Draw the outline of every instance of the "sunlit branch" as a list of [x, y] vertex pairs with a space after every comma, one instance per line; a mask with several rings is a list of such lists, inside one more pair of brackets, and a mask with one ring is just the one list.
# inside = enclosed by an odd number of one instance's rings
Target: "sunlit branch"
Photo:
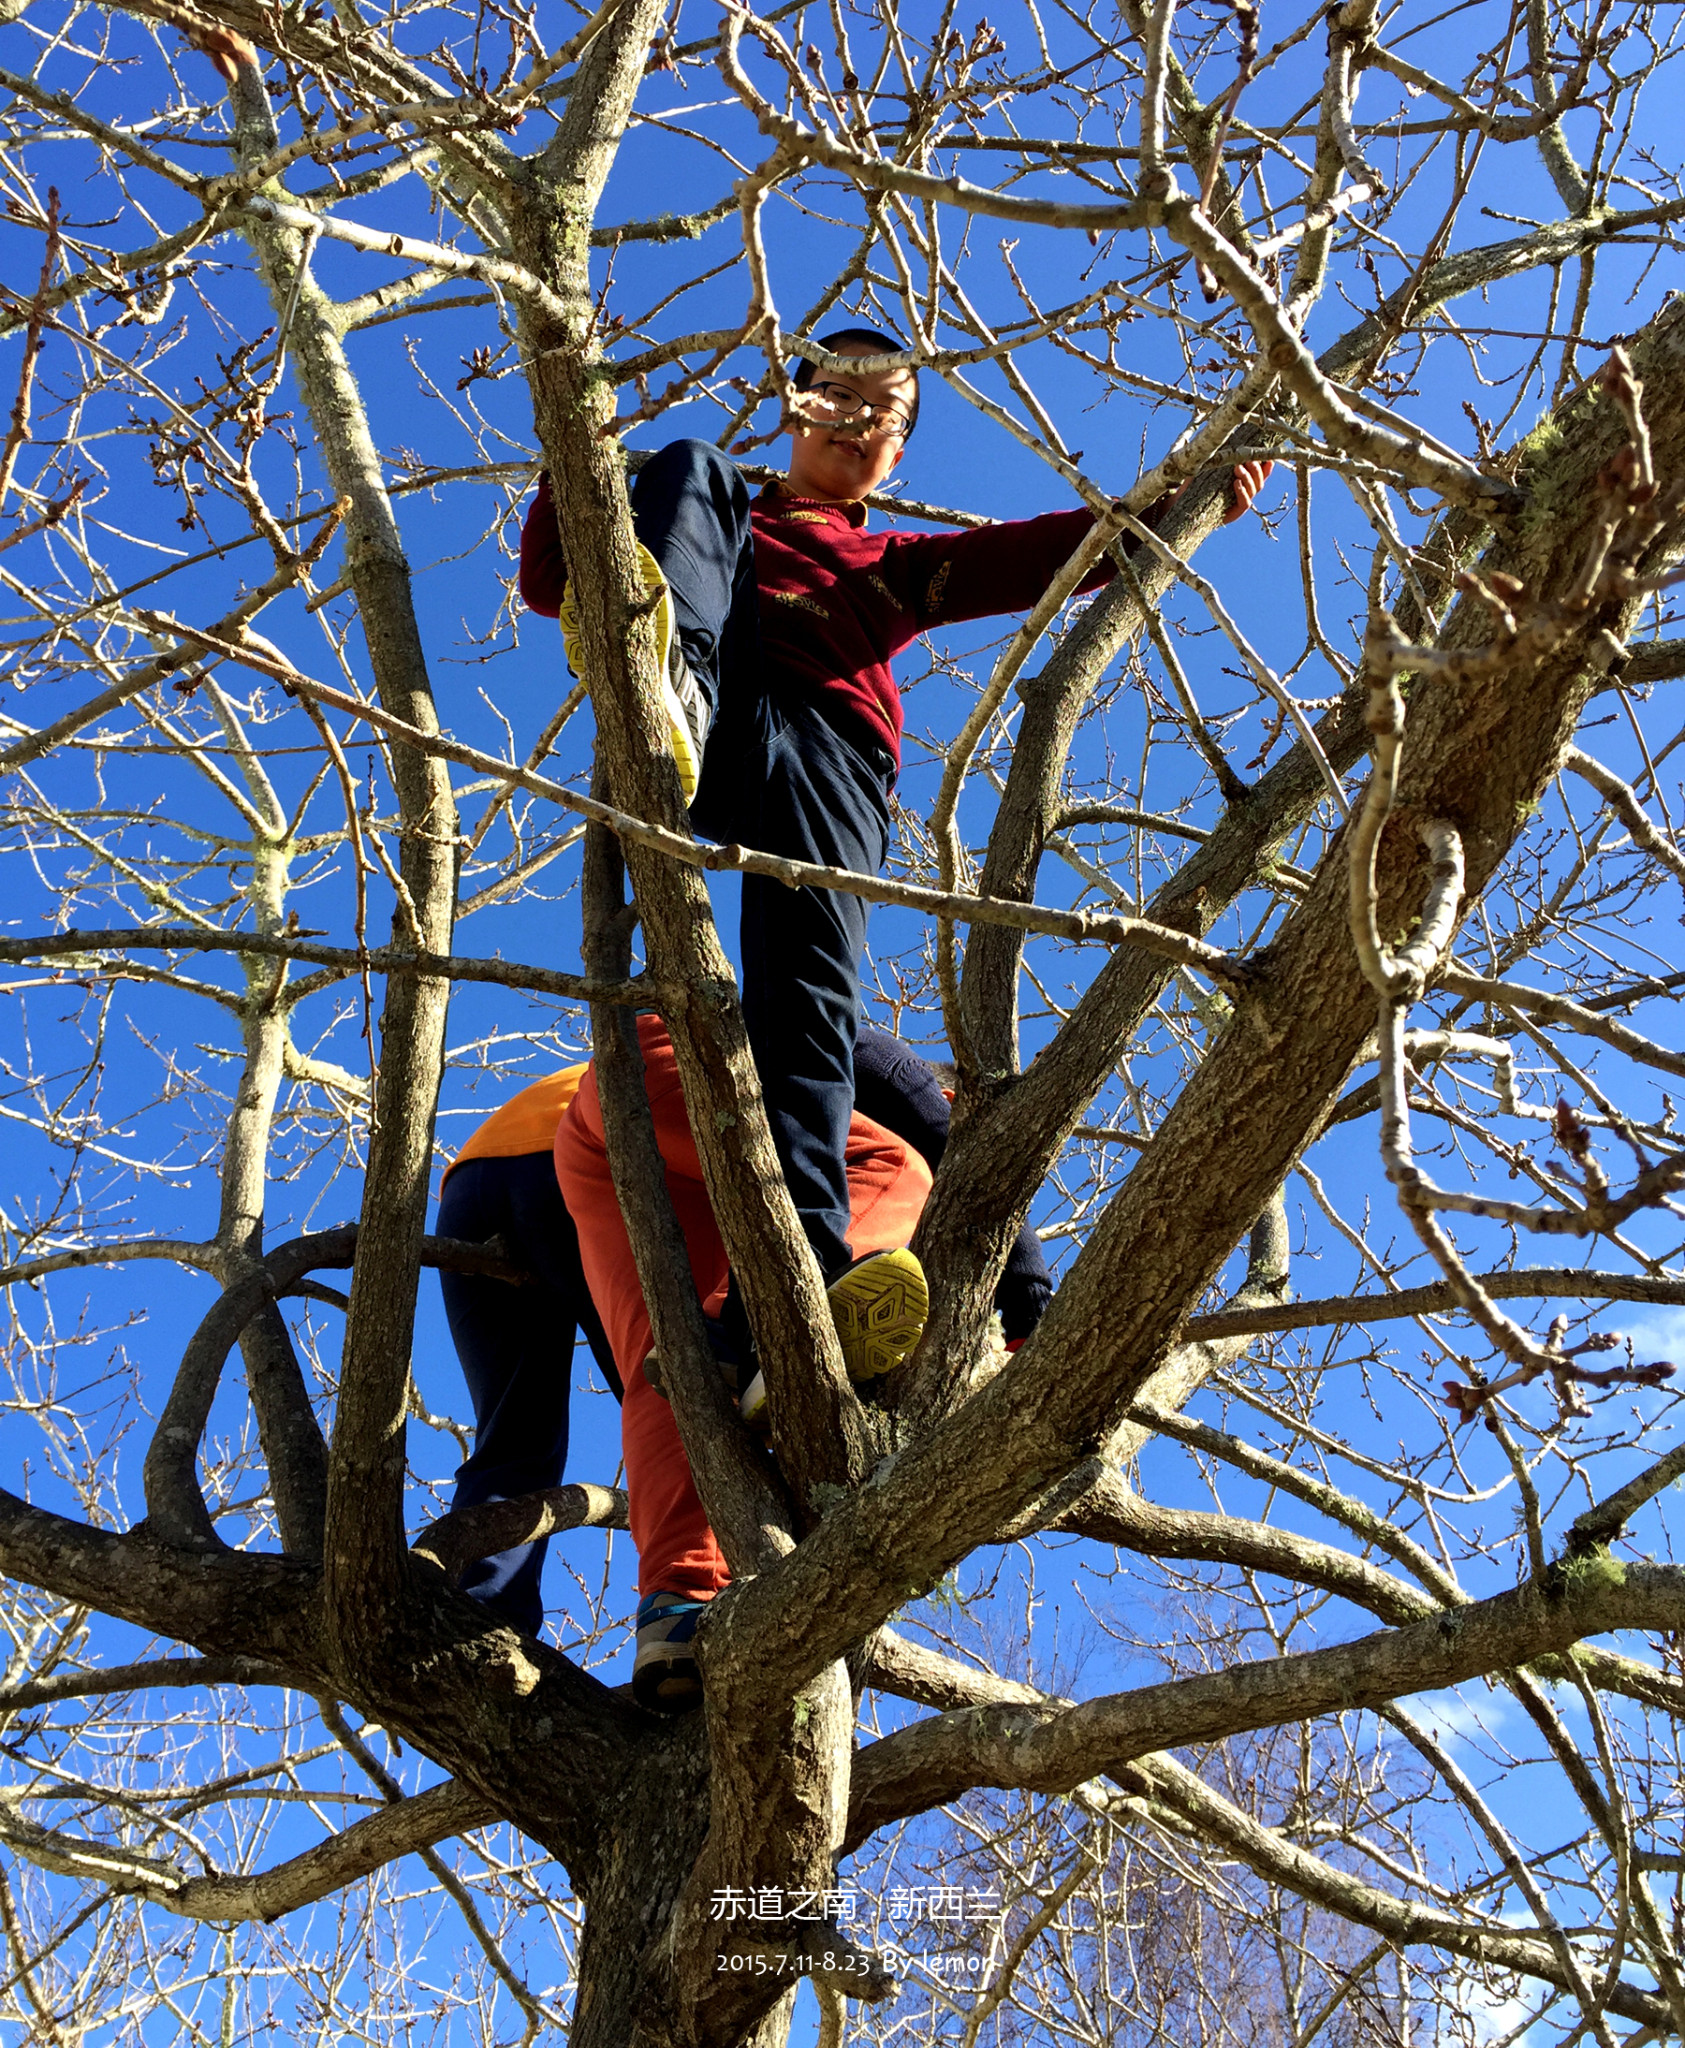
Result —
[[1634, 843], [1668, 869], [1678, 881], [1685, 885], [1685, 856], [1669, 836], [1657, 830], [1647, 816], [1633, 789], [1612, 771], [1576, 746], [1565, 751], [1563, 764], [1598, 790], [1626, 827]]
[[965, 211], [1003, 220], [1104, 232], [1158, 225], [1164, 211], [1154, 200], [1115, 205], [1070, 204], [1014, 197], [955, 177], [944, 178], [851, 150], [824, 132], [808, 129], [778, 112], [753, 85], [738, 63], [738, 45], [746, 23], [741, 12], [731, 11], [720, 62], [728, 83], [755, 115], [763, 133], [786, 144], [795, 158], [815, 161], [846, 173], [864, 188], [900, 192], [914, 198], [949, 203]]
[[556, 318], [560, 306], [546, 286], [520, 266], [497, 257], [466, 255], [443, 245], [396, 233], [370, 228], [327, 213], [318, 213], [255, 193], [229, 210], [311, 235], [319, 235], [365, 252], [414, 263], [442, 276], [462, 276], [506, 290], [512, 297], [528, 299], [549, 318]]
[[[523, 988], [576, 1001], [599, 1001], [636, 1007], [658, 999], [659, 985], [640, 977], [624, 983], [599, 985], [582, 976], [496, 959], [477, 959], [384, 947], [363, 950], [321, 945], [306, 938], [164, 926], [52, 933], [25, 940], [0, 939], [0, 960], [67, 959], [70, 967], [82, 971], [110, 954], [138, 950], [218, 952], [308, 963], [335, 970], [334, 978], [364, 972], [427, 976]], [[317, 977], [309, 985], [294, 983], [287, 992], [293, 1001], [325, 984]]]
[[710, 870], [763, 873], [792, 886], [827, 888], [963, 921], [996, 923], [1071, 938], [1115, 944], [1138, 944], [1225, 981], [1244, 978], [1242, 969], [1220, 950], [1147, 920], [1051, 910], [956, 892], [946, 892], [792, 860], [731, 845], [717, 847], [688, 839], [469, 747], [419, 732], [370, 705], [302, 677], [287, 678], [289, 687], [356, 716], [418, 750], [496, 776], [606, 826], [623, 840], [644, 845], [689, 865]]
[[497, 1813], [487, 1800], [452, 1780], [367, 1817], [315, 1848], [265, 1873], [189, 1876], [177, 1866], [118, 1845], [78, 1839], [27, 1820], [10, 1800], [0, 1801], [0, 1840], [32, 1863], [72, 1878], [102, 1882], [117, 1894], [138, 1894], [175, 1915], [207, 1921], [267, 1921], [324, 1897], [393, 1860], [493, 1821]]
[[[1449, 1280], [1377, 1295], [1353, 1295], [1296, 1302], [1264, 1310], [1223, 1309], [1190, 1318], [1183, 1331], [1190, 1341], [1345, 1325], [1366, 1325], [1372, 1321], [1444, 1314], [1462, 1306]], [[1579, 1268], [1525, 1268], [1472, 1275], [1482, 1292], [1494, 1299], [1627, 1300], [1665, 1306], [1685, 1306], [1685, 1282]]]

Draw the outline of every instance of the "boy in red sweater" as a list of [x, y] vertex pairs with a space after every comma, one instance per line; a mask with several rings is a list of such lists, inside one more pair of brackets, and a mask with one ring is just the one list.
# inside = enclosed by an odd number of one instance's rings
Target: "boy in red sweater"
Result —
[[[709, 443], [689, 439], [664, 448], [641, 470], [631, 494], [637, 535], [672, 595], [671, 729], [683, 781], [693, 741], [707, 734], [692, 816], [700, 833], [786, 856], [875, 876], [888, 852], [890, 791], [899, 772], [902, 713], [890, 660], [928, 628], [1030, 609], [1091, 526], [1091, 514], [1078, 509], [951, 534], [869, 532], [864, 501], [896, 468], [918, 413], [918, 377], [909, 369], [858, 371], [845, 380], [800, 361], [793, 375], [806, 416], [794, 423], [788, 478], [751, 495], [736, 466]], [[892, 1368], [911, 1351], [924, 1322], [924, 1279], [910, 1253], [881, 1254], [851, 1271], [845, 1150], [854, 1095], [853, 1062], [868, 904], [857, 897], [744, 876], [742, 899], [743, 1008], [776, 1147], [799, 1217], [830, 1288], [847, 1366], [857, 1380]], [[522, 536], [521, 590], [529, 606], [568, 625], [565, 557], [546, 481], [529, 509]], [[854, 327], [819, 338], [830, 353], [868, 357], [901, 352], [900, 342]], [[1236, 470], [1237, 515], [1252, 500], [1266, 465]], [[1108, 581], [1113, 565], [1103, 559], [1084, 588]]]

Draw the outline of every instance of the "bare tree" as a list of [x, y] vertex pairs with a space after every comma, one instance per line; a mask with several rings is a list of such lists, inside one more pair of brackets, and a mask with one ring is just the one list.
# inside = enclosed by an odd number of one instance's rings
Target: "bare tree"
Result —
[[[1, 2000], [35, 2039], [318, 2036], [773, 2045], [812, 1982], [824, 2040], [1640, 2043], [1685, 2037], [1680, 1761], [1685, 1593], [1661, 1509], [1680, 1473], [1664, 1319], [1685, 1307], [1671, 1003], [1680, 987], [1673, 565], [1685, 544], [1685, 317], [1664, 290], [1685, 206], [1668, 119], [1677, 11], [1633, 0], [1311, 8], [1040, 5], [971, 25], [944, 5], [679, 9], [612, 0], [559, 34], [524, 4], [387, 11], [202, 0], [2, 0], [9, 422], [0, 454], [5, 804], [7, 1441]], [[965, 527], [1027, 489], [1088, 504], [1118, 573], [1078, 604], [1074, 572], [1000, 645], [930, 636], [888, 875], [869, 878], [694, 839], [667, 749], [627, 500], [627, 443], [702, 431], [756, 470], [794, 400], [788, 364], [840, 313], [906, 334], [950, 505], [892, 493], [877, 516]], [[611, 1549], [624, 1509], [606, 1470], [494, 1516], [436, 1518], [438, 1464], [463, 1427], [411, 1369], [423, 1268], [452, 1264], [522, 1283], [499, 1250], [426, 1235], [438, 1113], [485, 1105], [579, 1037], [588, 1010], [619, 1191], [692, 1469], [735, 1576], [700, 1630], [706, 1712], [658, 1724], [614, 1680], [622, 1627], [608, 1573], [573, 1548], [556, 1644], [519, 1637], [454, 1589], [462, 1564], [541, 1528]], [[934, 1283], [925, 1341], [881, 1394], [850, 1386], [776, 1160], [706, 874], [733, 869], [876, 902], [875, 1000], [957, 1062], [956, 1126], [916, 1243]], [[619, 1021], [638, 1005], [667, 1019], [709, 1188], [766, 1364], [775, 1456], [740, 1431], [715, 1381]], [[596, 685], [589, 703], [512, 596], [512, 519], [546, 469]], [[994, 1282], [1027, 1215], [1062, 1259], [1053, 1308], [1013, 1357], [988, 1340]], [[1270, 458], [1265, 531], [1218, 540], [1236, 461]]]

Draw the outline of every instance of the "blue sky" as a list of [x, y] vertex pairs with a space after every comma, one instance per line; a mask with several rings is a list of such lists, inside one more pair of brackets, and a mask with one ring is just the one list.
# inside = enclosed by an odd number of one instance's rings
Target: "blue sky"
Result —
[[[90, 1052], [93, 997], [34, 986], [10, 1010], [6, 1098], [25, 1103], [31, 1074], [63, 1114], [102, 1104], [111, 1151], [160, 1163], [139, 1176], [114, 1161], [81, 1169], [100, 1190], [100, 1231], [204, 1235], [215, 1225], [214, 1159], [232, 1036], [224, 1016], [177, 993], [129, 985], [118, 992]], [[442, 719], [480, 746], [529, 746], [567, 683], [553, 626], [500, 614], [515, 532], [506, 486], [465, 482], [397, 498]], [[520, 375], [454, 388], [471, 349], [502, 345], [491, 308], [431, 313], [352, 338], [351, 351], [382, 451], [419, 450], [430, 467], [526, 459], [534, 444]], [[132, 1369], [142, 1405], [155, 1415], [186, 1337], [210, 1298], [205, 1281], [151, 1263], [53, 1283], [62, 1398], [86, 1384], [104, 1426], [118, 1427], [118, 1373]], [[445, 1153], [515, 1086], [584, 1050], [584, 1019], [566, 1008], [466, 987], [454, 999], [439, 1139]], [[1033, 456], [928, 377], [920, 426], [901, 471], [910, 494], [1006, 519], [1070, 504], [1070, 492]], [[238, 530], [230, 505], [204, 502], [204, 530], [183, 534], [115, 390], [92, 408], [106, 545], [113, 574], [125, 583]], [[1289, 482], [1279, 469], [1256, 518], [1217, 535], [1199, 558], [1267, 659], [1287, 668], [1305, 643]], [[183, 394], [271, 321], [242, 242], [225, 238], [209, 273], [160, 328], [128, 336], [158, 384]], [[1024, 357], [1036, 387], [1091, 475], [1122, 490], [1184, 424], [1124, 390], [1097, 406], [1087, 373], [1048, 343]], [[1385, 1381], [1384, 1358], [1422, 1348], [1412, 1325], [1393, 1324], [1338, 1351], [1322, 1420], [1383, 1456], [1401, 1439], [1426, 1445], [1443, 1363], [1426, 1359], [1413, 1392]], [[1148, 790], [1138, 784], [1147, 727], [1140, 690], [1122, 686], [1080, 738], [1073, 780], [1209, 824], [1219, 808], [1208, 784], [1159, 752]], [[652, 126], [636, 129], [601, 209], [607, 221], [706, 204], [734, 174], [698, 142]], [[1068, 1549], [1043, 1559], [1037, 1654], [1085, 1657], [1083, 1683], [1096, 1691], [1146, 1675], [1150, 1654], [1095, 1629]], [[575, 967], [579, 934], [570, 860], [545, 874], [542, 899], [484, 910], [460, 929], [459, 950]], [[221, 830], [220, 804], [177, 763], [115, 756], [61, 770], [53, 789], [93, 808], [161, 804], [168, 815]], [[288, 1132], [270, 1194], [271, 1239], [354, 1215], [357, 1174], [304, 1123]], [[1526, 346], [1500, 338], [1483, 361], [1442, 342], [1402, 408], [1457, 447], [1471, 442], [1464, 402], [1500, 421], [1517, 389], [1489, 390], [1474, 369], [1513, 371]], [[1560, 210], [1534, 152], [1505, 147], [1479, 165], [1451, 247], [1496, 238]], [[835, 224], [773, 201], [767, 227], [780, 303], [793, 320], [831, 276], [858, 210], [838, 191]], [[1140, 241], [1104, 246], [1025, 233], [1010, 253], [1029, 288], [1053, 303], [1145, 268]], [[613, 262], [612, 303], [634, 316], [685, 276], [731, 259], [736, 229], [730, 218], [692, 246], [626, 245]], [[910, 690], [904, 803], [925, 810], [967, 686], [934, 673]], [[1588, 332], [1608, 336], [1639, 326], [1678, 277], [1637, 246], [1604, 252]], [[1332, 577], [1325, 624], [1343, 649], [1345, 612], [1360, 608], [1370, 535], [1334, 479], [1319, 476], [1312, 503], [1318, 559], [1349, 552], [1353, 578]], [[158, 76], [151, 38], [117, 15], [109, 34], [132, 68], [94, 71], [67, 46], [44, 75], [116, 117]], [[651, 76], [640, 104], [647, 114], [758, 149], [711, 71]], [[1337, 1293], [1358, 1282], [1353, 1258], [1297, 1183], [1290, 1191], [1300, 1293]], [[570, 1477], [610, 1480], [618, 1463], [617, 1414], [579, 1350]], [[1310, 1164], [1348, 1216], [1385, 1201], [1366, 1123], [1316, 1147]], [[0, 1202], [13, 1219], [53, 1207], [64, 1151], [14, 1123]], [[173, 576], [154, 599], [189, 619], [217, 617], [262, 557], [249, 548]], [[417, 1386], [429, 1410], [466, 1417], [433, 1280], [424, 1278], [415, 1351]], [[1178, 599], [1184, 661], [1208, 710], [1247, 705], [1230, 650]], [[40, 156], [84, 232], [117, 204], [85, 148], [62, 141]], [[306, 671], [333, 679], [335, 604], [314, 617], [285, 599], [262, 626]], [[665, 335], [739, 318], [745, 289], [737, 268], [697, 288], [655, 322]], [[1401, 198], [1387, 228], [1407, 248], [1425, 241], [1445, 207], [1450, 169], [1436, 159]], [[3, 1432], [0, 1481], [52, 1502], [67, 1496], [20, 1416]], [[1277, 119], [1312, 95], [1321, 60], [1313, 41], [1256, 87], [1250, 118]], [[0, 710], [40, 725], [93, 687], [82, 675], [0, 684]], [[990, 224], [972, 234], [971, 287], [991, 320], [1021, 310]], [[1352, 324], [1371, 295], [1357, 262], [1345, 255], [1308, 332], [1321, 348]], [[1533, 330], [1547, 311], [1548, 276], [1531, 272], [1492, 291], [1480, 315], [1494, 327]], [[306, 437], [297, 468], [278, 438], [259, 459], [275, 505], [317, 498], [322, 482]], [[342, 862], [331, 861], [298, 900], [305, 924], [346, 936], [351, 898]], [[328, 290], [349, 297], [396, 273], [392, 263], [324, 242], [315, 265]], [[344, 987], [312, 1004], [323, 1053], [355, 1069], [366, 1056]], [[560, 1560], [597, 1582], [605, 1539], [583, 1531], [558, 1542], [548, 1581], [563, 1642], [572, 1595]], [[346, 214], [370, 225], [430, 233], [426, 210], [404, 185], [344, 204]], [[413, 1427], [414, 1520], [460, 1456], [448, 1434]], [[1457, 74], [1474, 40], [1467, 11], [1409, 39], [1413, 61]], [[1185, 359], [1160, 322], [1128, 326], [1131, 368], [1185, 383]], [[1147, 1488], [1172, 1504], [1208, 1501], [1186, 1455], [1160, 1446], [1143, 1463]], [[14, 859], [4, 929], [37, 931], [53, 908], [30, 863]], [[48, 338], [36, 451], [62, 429], [70, 345]], [[1600, 1320], [1668, 1356], [1685, 1349], [1682, 1318], [1619, 1310]], [[1086, 984], [1098, 958], [1041, 944], [1031, 956], [1057, 1001]], [[141, 1414], [108, 1458], [122, 1515], [138, 1518]], [[698, 401], [631, 435], [634, 447], [721, 428], [721, 410]], [[249, 677], [232, 686], [264, 729], [288, 745], [300, 715]], [[921, 938], [910, 913], [878, 912], [871, 947], [881, 966]], [[941, 657], [979, 682], [990, 660], [984, 627], [948, 635]], [[45, 14], [0, 32], [6, 63], [23, 70], [41, 48]], [[589, 772], [589, 713], [572, 725], [550, 768], [576, 780]], [[1475, 1431], [1464, 1446], [1472, 1491], [1497, 1485], [1500, 1451]], [[7, 279], [34, 277], [39, 236], [3, 225]], [[1502, 1540], [1468, 1574], [1476, 1592], [1511, 1582], [1516, 1555]], [[1148, 1038], [1135, 1078], [1163, 1085], [1178, 1054], [1161, 1033]], [[1307, 1367], [1291, 1345], [1261, 1386], [1288, 1405]], [[1620, 723], [1595, 736], [1602, 757], [1630, 776], [1641, 761]], [[994, 798], [977, 774], [963, 813], [968, 840], [981, 844]], [[1677, 957], [1677, 908], [1653, 905], [1652, 953]], [[630, 1611], [629, 1548], [616, 1540], [608, 1606]], [[1045, 901], [1079, 900], [1072, 872], [1049, 859], [1041, 877]], [[1368, 118], [1409, 100], [1372, 73], [1359, 106]], [[276, 760], [277, 786], [298, 797], [313, 766], [305, 754]], [[1243, 761], [1264, 731], [1258, 708], [1240, 714], [1231, 741]], [[1228, 1477], [1223, 1500], [1232, 1513], [1261, 1511], [1262, 1491]], [[242, 1432], [244, 1394], [231, 1379], [213, 1428]], [[1368, 1625], [1342, 1609], [1306, 1624], [1321, 1641]], [[35, 555], [40, 584], [80, 574], [61, 551]], [[186, 217], [186, 201], [161, 189], [148, 195], [163, 229]], [[1544, 400], [1525, 384], [1506, 441], [1532, 423]], [[1294, 686], [1312, 697], [1337, 685], [1315, 658]], [[424, 50], [439, 24], [418, 11], [404, 39]], [[714, 880], [715, 898], [731, 945], [733, 884]], [[1095, 1121], [1128, 1118], [1121, 1089], [1096, 1104]], [[45, 1304], [25, 1302], [19, 1321], [46, 1337]], [[1387, 1488], [1350, 1470], [1342, 1481], [1383, 1503]], [[331, 1360], [338, 1318], [311, 1309]], [[1264, 913], [1252, 902], [1224, 930], [1232, 940]], [[1495, 1533], [1511, 1509], [1502, 1492], [1482, 1511]], [[111, 924], [144, 908], [129, 891], [122, 911], [77, 920]], [[1050, 1190], [1037, 1219], [1055, 1228], [1064, 1205]], [[1046, 1037], [1046, 1015], [1026, 1024], [1026, 1056]], [[1571, 116], [1575, 146], [1591, 146], [1590, 116]], [[1634, 134], [1628, 149], [1667, 143], [1660, 126]], [[366, 675], [355, 631], [345, 643], [352, 674]], [[11, 378], [16, 346], [0, 347], [0, 390]], [[208, 66], [188, 57], [183, 74], [202, 91]], [[1275, 1510], [1293, 1527], [1313, 1520], [1291, 1503]], [[967, 1568], [962, 1587], [997, 1567], [992, 1557]], [[1225, 1397], [1206, 1394], [1197, 1411], [1216, 1420]], [[1469, 1237], [1500, 1257], [1498, 1236], [1475, 1228]], [[270, 405], [297, 408], [289, 376]], [[1252, 1415], [1242, 1433], [1273, 1434]]]

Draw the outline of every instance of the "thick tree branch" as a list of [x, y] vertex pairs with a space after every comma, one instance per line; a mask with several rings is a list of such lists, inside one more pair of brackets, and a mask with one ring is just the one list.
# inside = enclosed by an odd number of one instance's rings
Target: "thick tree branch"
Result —
[[330, 1895], [400, 1857], [497, 1820], [497, 1810], [479, 1794], [453, 1780], [387, 1806], [284, 1864], [258, 1874], [187, 1875], [171, 1863], [117, 1845], [78, 1839], [27, 1820], [11, 1798], [0, 1798], [0, 1841], [33, 1864], [64, 1876], [101, 1883], [114, 1894], [135, 1894], [179, 1917], [212, 1922], [267, 1922]]
[[1585, 1637], [1620, 1629], [1674, 1629], [1685, 1612], [1685, 1572], [1670, 1566], [1624, 1566], [1592, 1561], [1458, 1610], [1326, 1649], [1273, 1658], [1081, 1703], [969, 1708], [936, 1716], [872, 1743], [858, 1759], [852, 1790], [849, 1838], [855, 1844], [891, 1821], [944, 1802], [975, 1784], [1055, 1793], [1162, 1749], [1212, 1741], [1235, 1733], [1383, 1705], [1414, 1692], [1436, 1690], [1568, 1650]]
[[314, 1599], [317, 1575], [308, 1567], [283, 1558], [219, 1549], [208, 1554], [186, 1551], [152, 1537], [145, 1524], [121, 1536], [87, 1526], [28, 1503], [0, 1489], [0, 1572], [125, 1620], [150, 1633], [203, 1646], [210, 1655], [246, 1657], [296, 1673], [298, 1683], [316, 1682], [323, 1673], [314, 1639]]
[[[793, 1546], [794, 1534], [788, 1509], [743, 1429], [709, 1348], [686, 1245], [670, 1198], [648, 1098], [635, 1019], [627, 1012], [598, 1007], [592, 1014], [596, 1082], [614, 1185], [651, 1321], [652, 1335], [699, 1494], [734, 1574], [745, 1576], [767, 1567]], [[623, 972], [629, 961], [632, 915], [624, 900], [620, 849], [600, 827], [592, 827], [587, 847], [583, 911], [586, 965], [605, 976]]]
[[[1108, 1772], [1135, 1808], [1142, 1796], [1186, 1823], [1203, 1843], [1239, 1860], [1290, 1895], [1314, 1900], [1339, 1918], [1372, 1928], [1402, 1946], [1425, 1945], [1554, 1983], [1565, 1983], [1560, 1960], [1549, 1942], [1491, 1921], [1482, 1922], [1392, 1896], [1296, 1846], [1280, 1831], [1265, 1828], [1162, 1750]], [[869, 1681], [885, 1690], [948, 1711], [1024, 1707], [1044, 1711], [1072, 1711], [1070, 1704], [989, 1672], [973, 1670], [883, 1629], [873, 1640]], [[1620, 1984], [1622, 2015], [1650, 2024], [1666, 2012], [1660, 2001], [1633, 1985]], [[1090, 1781], [1089, 1794], [1103, 1794], [1103, 1788]]]
[[209, 1656], [185, 1659], [175, 1658], [152, 1659], [130, 1664], [66, 1672], [0, 1689], [0, 1714], [59, 1703], [66, 1700], [106, 1696], [161, 1687], [234, 1684], [279, 1686], [290, 1683], [287, 1673], [260, 1660], [237, 1656]]
[[[829, 1519], [773, 1575], [726, 1592], [713, 1622], [714, 1641], [747, 1671], [762, 1668], [773, 1643], [799, 1674], [883, 1623], [911, 1587], [929, 1583], [1091, 1452], [1161, 1360], [1183, 1315], [1323, 1122], [1373, 1025], [1373, 995], [1354, 962], [1346, 925], [1345, 876], [1330, 860], [1271, 948], [1265, 968], [1098, 1223], [1036, 1333], [1003, 1372]], [[1587, 650], [1618, 639], [1634, 600], [1612, 599], [1585, 612], [1580, 631], [1530, 668], [1525, 720], [1487, 680], [1441, 683], [1418, 698], [1396, 829], [1388, 828], [1378, 870], [1386, 928], [1402, 928], [1422, 902], [1422, 850], [1403, 817], [1452, 821], [1467, 852], [1468, 899], [1479, 896], [1550, 777], [1593, 685]], [[1659, 422], [1655, 466], [1670, 485], [1685, 474], [1685, 406], [1673, 416], [1674, 393], [1685, 402], [1685, 316], [1666, 311], [1634, 351]], [[1590, 392], [1570, 406], [1553, 459], [1584, 488], [1624, 442], [1625, 421]], [[1582, 537], [1552, 522], [1503, 550], [1536, 588], [1573, 587]], [[1483, 610], [1465, 601], [1448, 625], [1452, 644], [1488, 631]], [[1678, 512], [1651, 547], [1659, 558], [1681, 537]], [[1226, 1172], [1203, 1170], [1220, 1142]]]
[[411, 1555], [436, 1562], [454, 1586], [467, 1566], [489, 1555], [579, 1527], [628, 1528], [625, 1490], [575, 1482], [528, 1495], [449, 1512], [428, 1525], [411, 1545]]
[[[1195, 1828], [1204, 1841], [1245, 1864], [1267, 1883], [1282, 1885], [1295, 1896], [1312, 1900], [1342, 1920], [1368, 1927], [1399, 1947], [1421, 1944], [1466, 1957], [1481, 1964], [1569, 1988], [1571, 1981], [1555, 1945], [1544, 1937], [1517, 1932], [1494, 1921], [1480, 1922], [1390, 1895], [1298, 1847], [1278, 1831], [1265, 1828], [1169, 1756], [1162, 1754], [1131, 1764], [1120, 1778], [1126, 1788], [1139, 1788]], [[1667, 2023], [1665, 2002], [1622, 1979], [1611, 1986], [1610, 2009], [1645, 2026]]]
[[1370, 314], [1322, 352], [1316, 363], [1325, 376], [1359, 383], [1376, 352], [1397, 334], [1401, 319], [1423, 324], [1435, 310], [1467, 292], [1483, 289], [1535, 268], [1558, 266], [1610, 241], [1685, 220], [1685, 198], [1625, 211], [1594, 208], [1589, 214], [1557, 222], [1524, 235], [1460, 251], [1431, 265], [1420, 278], [1411, 278]]
[[[354, 1660], [392, 1625], [405, 1580], [402, 1504], [409, 1354], [449, 983], [420, 975], [393, 978], [388, 985], [357, 1268], [354, 1272], [328, 1478], [325, 1545], [328, 1624]], [[310, 243], [297, 224], [257, 207], [249, 216], [265, 282], [278, 318], [288, 319], [292, 359], [335, 495], [344, 505], [345, 559], [380, 700], [389, 713], [431, 734], [438, 728], [403, 548], [365, 413], [344, 349], [332, 303], [309, 273]], [[444, 763], [402, 750], [391, 758], [402, 824], [398, 928], [417, 952], [449, 953], [455, 891], [455, 811]], [[241, 167], [248, 170], [273, 158], [280, 143], [257, 63], [232, 63], [231, 98]]]

